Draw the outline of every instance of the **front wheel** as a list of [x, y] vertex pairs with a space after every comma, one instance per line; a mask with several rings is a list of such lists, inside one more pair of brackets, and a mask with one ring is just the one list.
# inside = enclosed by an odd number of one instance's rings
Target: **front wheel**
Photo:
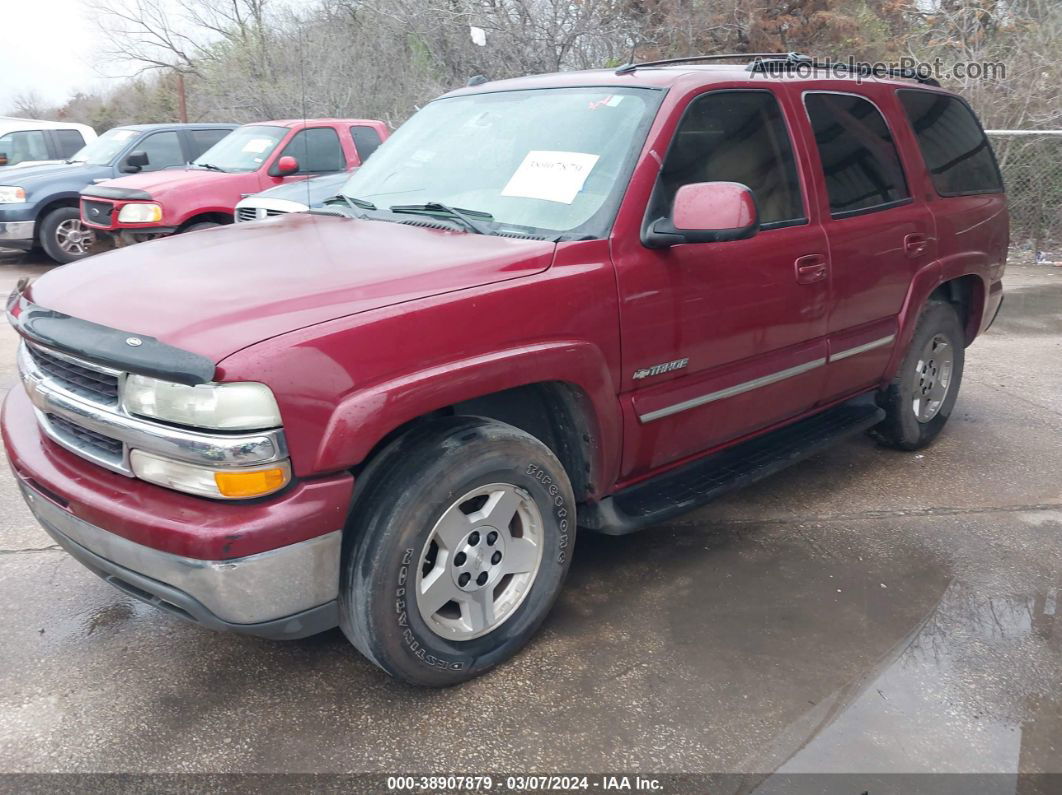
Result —
[[951, 303], [932, 300], [923, 310], [907, 353], [895, 378], [888, 388], [880, 393], [878, 402], [886, 411], [886, 419], [872, 430], [872, 435], [884, 445], [908, 451], [917, 450], [930, 444], [942, 430], [950, 415], [956, 401], [963, 374], [965, 342], [962, 326], [957, 311]]
[[183, 232], [190, 232], [212, 228], [222, 225], [216, 222], [206, 221], [204, 222], [200, 222], [193, 224], [181, 231]]
[[475, 677], [515, 654], [535, 632], [556, 599], [568, 568], [575, 532], [574, 497], [565, 471], [551, 451], [535, 438], [511, 426], [479, 418], [458, 417], [434, 421], [412, 431], [385, 450], [364, 475], [369, 485], [357, 502], [345, 542], [340, 595], [341, 626], [348, 639], [373, 662], [393, 676], [417, 685], [448, 686]]
[[49, 257], [60, 264], [66, 264], [89, 256], [96, 241], [95, 233], [88, 227], [82, 223], [79, 209], [75, 207], [61, 207], [47, 214], [42, 220], [39, 236], [41, 246]]

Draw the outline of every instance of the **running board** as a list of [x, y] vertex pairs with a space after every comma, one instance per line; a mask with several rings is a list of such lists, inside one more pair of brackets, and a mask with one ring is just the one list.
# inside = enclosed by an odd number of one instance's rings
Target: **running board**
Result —
[[608, 535], [628, 534], [687, 512], [733, 490], [747, 486], [823, 450], [842, 439], [873, 427], [884, 419], [886, 413], [874, 403], [873, 395], [868, 394], [825, 411], [693, 462], [654, 478], [634, 485], [591, 505], [580, 506], [578, 525]]

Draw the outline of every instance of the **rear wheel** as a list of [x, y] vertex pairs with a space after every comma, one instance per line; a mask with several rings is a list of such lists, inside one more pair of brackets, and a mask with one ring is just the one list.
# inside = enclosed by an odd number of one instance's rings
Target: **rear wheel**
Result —
[[49, 257], [57, 262], [64, 264], [89, 256], [96, 241], [96, 236], [92, 229], [82, 223], [79, 209], [75, 207], [62, 207], [48, 213], [42, 220], [39, 237], [41, 246]]
[[886, 419], [872, 430], [872, 435], [885, 445], [905, 450], [916, 450], [930, 444], [946, 424], [956, 401], [963, 373], [965, 340], [958, 313], [952, 304], [941, 301], [931, 301], [924, 309], [907, 353], [896, 377], [887, 389], [879, 394], [879, 403], [886, 411]]
[[532, 636], [554, 602], [567, 571], [575, 532], [574, 500], [566, 474], [554, 455], [537, 439], [509, 425], [478, 418], [446, 418], [414, 430], [385, 450], [364, 476], [369, 484], [357, 504], [345, 544], [340, 600], [341, 626], [352, 643], [377, 665], [395, 677], [418, 685], [447, 686], [475, 677], [515, 654]]

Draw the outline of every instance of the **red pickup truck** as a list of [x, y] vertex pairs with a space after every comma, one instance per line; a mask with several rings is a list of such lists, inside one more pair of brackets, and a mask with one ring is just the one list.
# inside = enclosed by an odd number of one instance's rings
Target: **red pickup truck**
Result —
[[[81, 218], [87, 226], [116, 235], [124, 242], [138, 242], [155, 237], [232, 223], [235, 205], [244, 197], [268, 188], [322, 174], [347, 171], [363, 163], [359, 150], [371, 153], [389, 134], [385, 122], [357, 119], [275, 120], [245, 125], [232, 132], [185, 167], [135, 174], [94, 184], [81, 190]], [[149, 166], [147, 152], [133, 152], [128, 159], [129, 165]]]
[[982, 128], [964, 100], [922, 79], [835, 73], [784, 55], [746, 65], [649, 64], [531, 77], [464, 88], [428, 104], [381, 147], [328, 207], [159, 241], [63, 267], [15, 290], [8, 315], [23, 339], [18, 358], [24, 388], [10, 390], [2, 415], [3, 440], [29, 506], [59, 545], [126, 593], [208, 627], [276, 637], [301, 637], [336, 625], [380, 668], [409, 682], [445, 686], [479, 674], [514, 654], [534, 633], [560, 592], [579, 527], [618, 535], [665, 520], [861, 431], [905, 451], [927, 446], [941, 431], [956, 404], [967, 346], [991, 324], [1001, 302], [1009, 223], [1000, 175]]

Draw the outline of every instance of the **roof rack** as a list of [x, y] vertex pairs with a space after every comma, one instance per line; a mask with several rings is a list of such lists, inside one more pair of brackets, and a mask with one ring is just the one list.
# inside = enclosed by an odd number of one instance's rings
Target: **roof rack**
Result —
[[832, 60], [820, 61], [809, 56], [793, 52], [775, 56], [755, 56], [747, 67], [748, 71], [768, 73], [790, 70], [804, 65], [813, 69], [844, 71], [851, 74], [866, 77], [893, 77], [914, 80], [919, 83], [939, 87], [940, 83], [936, 79], [910, 68], [877, 66], [866, 63], [856, 63], [853, 59], [846, 62]]
[[720, 54], [691, 56], [624, 64], [615, 70], [616, 75], [629, 74], [640, 68], [699, 62], [700, 61], [729, 60], [735, 59], [747, 61], [760, 58], [784, 58], [795, 53], [732, 53], [728, 54]]
[[692, 56], [625, 64], [614, 71], [616, 75], [630, 74], [641, 68], [720, 60], [742, 60], [748, 62], [747, 70], [752, 72], [777, 73], [805, 66], [812, 69], [837, 70], [864, 77], [880, 77], [884, 76], [911, 79], [923, 84], [934, 86], [940, 85], [936, 79], [922, 74], [913, 69], [893, 67], [883, 67], [877, 68], [867, 63], [843, 62], [830, 59], [823, 61], [795, 52], [786, 53], [738, 53]]

